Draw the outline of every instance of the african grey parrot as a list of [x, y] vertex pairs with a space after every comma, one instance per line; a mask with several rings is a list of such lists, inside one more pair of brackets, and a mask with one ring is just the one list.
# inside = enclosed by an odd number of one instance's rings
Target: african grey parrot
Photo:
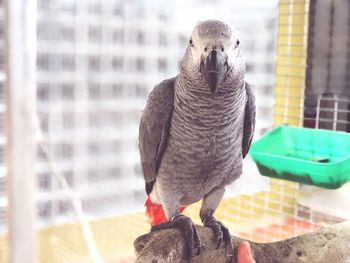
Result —
[[181, 214], [179, 209], [203, 199], [200, 213], [200, 217], [204, 225], [213, 229], [218, 245], [224, 241], [232, 248], [229, 232], [223, 224], [215, 219], [213, 215], [223, 197], [225, 190], [225, 186], [236, 180], [242, 173], [242, 160], [247, 154], [252, 140], [255, 123], [255, 100], [251, 86], [245, 82], [245, 64], [236, 30], [221, 21], [210, 20], [199, 23], [194, 29], [184, 56], [181, 61], [180, 72], [176, 77], [165, 80], [156, 85], [149, 95], [140, 123], [139, 132], [139, 147], [143, 172], [146, 185], [146, 191], [152, 203], [161, 204], [165, 212], [167, 222], [152, 226], [152, 231], [173, 227], [181, 228], [184, 232], [188, 246], [185, 252], [185, 260], [192, 260], [196, 252], [200, 253], [201, 243], [193, 222], [187, 217]]

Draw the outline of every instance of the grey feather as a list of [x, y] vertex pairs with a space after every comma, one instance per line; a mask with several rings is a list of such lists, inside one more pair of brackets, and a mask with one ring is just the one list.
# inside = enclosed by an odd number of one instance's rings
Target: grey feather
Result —
[[[174, 102], [174, 78], [163, 81], [155, 87], [149, 95], [144, 112], [141, 118], [139, 130], [139, 148], [143, 173], [147, 189], [147, 184], [151, 184], [151, 188], [156, 178], [162, 156], [167, 145], [170, 123]], [[147, 192], [151, 191], [153, 189], [148, 189]]]
[[243, 137], [242, 144], [242, 155], [244, 159], [247, 154], [248, 152], [253, 138], [255, 125], [256, 114], [255, 97], [253, 93], [253, 90], [250, 84], [246, 82], [245, 84], [247, 99], [245, 108], [244, 123]]

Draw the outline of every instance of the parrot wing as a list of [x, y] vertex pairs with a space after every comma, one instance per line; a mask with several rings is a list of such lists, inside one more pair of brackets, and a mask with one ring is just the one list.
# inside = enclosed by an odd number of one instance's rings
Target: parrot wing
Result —
[[243, 130], [242, 151], [242, 155], [244, 159], [248, 152], [253, 138], [255, 125], [256, 113], [255, 98], [252, 87], [249, 83], [246, 82], [245, 85], [247, 97], [245, 108], [244, 125]]
[[144, 112], [141, 118], [139, 129], [139, 148], [143, 173], [146, 185], [146, 191], [148, 195], [151, 192], [156, 178], [163, 154], [167, 145], [170, 126], [174, 103], [174, 86], [175, 78], [171, 78], [163, 81], [154, 88], [149, 95]]

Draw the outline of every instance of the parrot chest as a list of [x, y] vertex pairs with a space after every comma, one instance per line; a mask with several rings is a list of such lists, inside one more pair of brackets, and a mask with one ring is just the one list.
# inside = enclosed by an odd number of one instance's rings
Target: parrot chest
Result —
[[197, 94], [194, 96], [181, 97], [179, 94], [175, 94], [175, 100], [171, 126], [170, 133], [170, 145], [173, 141], [173, 148], [184, 154], [189, 153], [195, 154], [194, 159], [202, 158], [219, 159], [224, 157], [227, 150], [237, 147], [241, 148], [241, 142], [245, 102], [244, 94], [241, 89], [235, 92], [214, 94]]
[[[167, 150], [163, 160], [172, 170], [176, 175], [173, 179], [174, 186], [180, 184], [183, 194], [182, 203], [185, 205], [199, 200], [214, 188], [220, 185], [230, 183], [241, 174], [242, 162], [241, 151], [244, 110], [245, 100], [240, 98], [239, 94], [220, 94], [216, 96], [196, 98], [182, 98], [175, 94], [175, 100], [174, 107]], [[183, 184], [184, 181], [189, 181], [191, 184]]]

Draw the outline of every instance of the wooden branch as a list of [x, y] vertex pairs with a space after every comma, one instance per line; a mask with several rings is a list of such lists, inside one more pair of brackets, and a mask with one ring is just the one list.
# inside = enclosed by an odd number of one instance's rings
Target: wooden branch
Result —
[[[313, 263], [331, 263], [329, 262], [344, 263], [350, 263], [350, 221], [323, 228], [321, 230], [281, 241], [272, 243], [256, 243], [249, 241], [255, 259], [257, 263], [275, 263], [279, 262], [288, 263], [302, 262]], [[135, 240], [134, 245], [137, 257], [136, 263], [158, 263], [173, 262], [171, 263], [183, 262], [182, 258], [183, 246], [183, 236], [179, 230], [173, 229], [169, 229], [142, 235]], [[200, 254], [194, 258], [194, 263], [225, 263], [229, 261], [225, 251], [225, 246], [220, 246], [217, 250], [213, 241], [212, 230], [201, 226], [197, 226], [204, 248]], [[233, 236], [232, 239], [236, 254], [238, 246], [243, 239]], [[236, 255], [233, 262], [236, 262]]]

